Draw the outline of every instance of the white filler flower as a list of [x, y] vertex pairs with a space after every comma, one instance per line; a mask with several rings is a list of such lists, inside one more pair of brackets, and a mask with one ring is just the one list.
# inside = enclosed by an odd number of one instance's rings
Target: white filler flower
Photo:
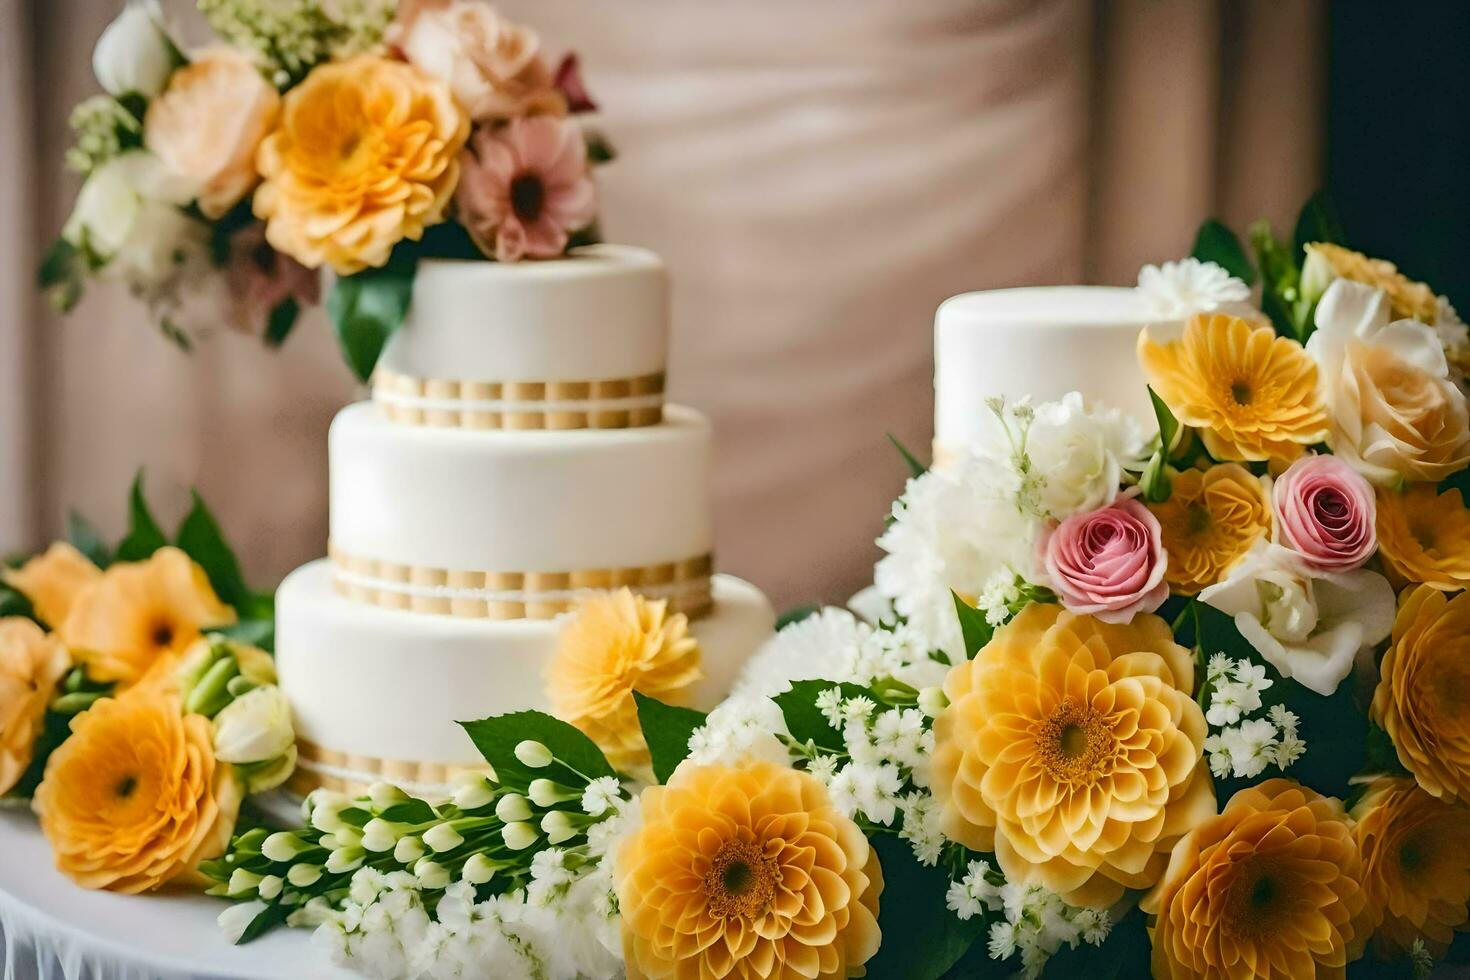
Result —
[[1146, 265], [1140, 270], [1137, 288], [1154, 315], [1163, 320], [1182, 320], [1199, 313], [1207, 313], [1219, 310], [1234, 312], [1230, 307], [1249, 302], [1250, 288], [1218, 264], [1189, 258], [1159, 265]]

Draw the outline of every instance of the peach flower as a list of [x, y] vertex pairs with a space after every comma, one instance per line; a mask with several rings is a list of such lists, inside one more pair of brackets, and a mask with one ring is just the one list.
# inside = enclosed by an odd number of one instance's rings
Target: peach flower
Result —
[[1164, 580], [1178, 593], [1191, 596], [1219, 582], [1249, 552], [1253, 544], [1270, 533], [1272, 522], [1266, 483], [1238, 464], [1219, 464], [1206, 470], [1188, 469], [1174, 476], [1169, 499], [1150, 506], [1161, 526], [1163, 543], [1168, 556]]
[[1427, 284], [1409, 279], [1391, 262], [1366, 256], [1362, 253], [1332, 243], [1319, 242], [1307, 244], [1302, 286], [1310, 293], [1324, 291], [1337, 277], [1380, 289], [1388, 300], [1392, 315], [1401, 319], [1413, 318], [1432, 325], [1438, 317], [1439, 298]]
[[211, 219], [222, 217], [252, 190], [260, 179], [254, 162], [260, 143], [274, 127], [280, 110], [280, 95], [245, 54], [223, 45], [197, 53], [188, 64], [173, 72], [163, 93], [149, 104], [144, 121], [144, 144], [173, 171], [197, 184], [199, 211]]
[[554, 73], [542, 54], [539, 38], [532, 30], [504, 19], [484, 0], [411, 0], [400, 5], [395, 21], [385, 37], [414, 67], [446, 83], [460, 105], [475, 123], [502, 121], [530, 115], [564, 115], [569, 107], [556, 86]]
[[76, 597], [102, 576], [101, 569], [69, 543], [56, 542], [44, 553], [29, 560], [18, 569], [0, 569], [0, 580], [23, 594], [31, 603], [36, 616], [52, 629], [57, 629], [64, 623]]
[[835, 807], [824, 785], [811, 775], [767, 762], [747, 761], [735, 766], [680, 766], [667, 785], [646, 788], [641, 795], [642, 824], [625, 837], [617, 853], [614, 872], [629, 980], [840, 980], [860, 976], [879, 945], [878, 908], [884, 880], [877, 856], [859, 827]]
[[368, 54], [318, 66], [285, 97], [279, 127], [262, 142], [257, 163], [264, 180], [253, 200], [255, 214], [267, 222], [266, 236], [272, 246], [312, 269], [326, 264], [342, 276], [385, 264], [398, 241], [420, 239], [426, 227], [441, 221], [460, 174], [458, 158], [470, 125], [444, 84], [407, 64]]
[[571, 233], [589, 226], [596, 216], [596, 191], [590, 174], [584, 138], [579, 127], [570, 120], [546, 117], [515, 120], [500, 129], [478, 128], [462, 158], [463, 176], [456, 195], [459, 217], [482, 252], [505, 263], [525, 258], [555, 258], [566, 250]]
[[1213, 785], [1201, 759], [1207, 730], [1204, 715], [1193, 698], [1194, 666], [1191, 652], [1175, 643], [1167, 623], [1154, 615], [1141, 615], [1124, 627], [1069, 613], [1055, 604], [1032, 604], [999, 630], [974, 659], [952, 667], [943, 687], [950, 704], [936, 718], [933, 786], [945, 835], [975, 851], [993, 851], [1010, 882], [1047, 887], [1074, 905], [1108, 907], [1128, 890], [1150, 887], [1165, 870], [1169, 848], [1193, 827], [1216, 812]]
[[64, 646], [54, 635], [48, 634], [28, 619], [17, 617], [0, 618], [0, 796], [14, 787], [31, 763], [35, 742], [40, 734], [44, 716], [58, 684], [71, 667], [71, 660]]
[[1344, 977], [1346, 964], [1362, 948], [1371, 921], [1360, 882], [1361, 856], [1341, 804], [1286, 779], [1273, 779], [1238, 792], [1219, 815], [1205, 819], [1174, 846], [1165, 875], [1140, 904], [1150, 918], [1153, 976], [1158, 980], [1205, 980], [1211, 978], [1278, 980]]
[[1377, 530], [1381, 556], [1387, 569], [1402, 582], [1426, 584], [1443, 591], [1455, 591], [1470, 588], [1470, 515], [1460, 490], [1452, 488], [1439, 493], [1433, 484], [1413, 484], [1404, 491], [1381, 490], [1378, 495]]
[[1074, 612], [1093, 615], [1107, 623], [1126, 623], [1139, 613], [1152, 613], [1168, 598], [1169, 586], [1164, 579], [1167, 561], [1158, 519], [1137, 499], [1127, 498], [1088, 513], [1074, 514], [1044, 533], [1038, 545], [1048, 585], [1055, 590], [1064, 606]]
[[132, 893], [152, 891], [172, 881], [193, 879], [200, 862], [220, 855], [230, 840], [241, 801], [241, 788], [232, 767], [216, 761], [212, 747], [212, 724], [203, 715], [184, 713], [175, 687], [165, 684], [136, 686], [118, 697], [100, 700], [72, 721], [72, 734], [51, 756], [34, 800], [43, 832], [52, 845], [58, 868], [82, 887]]

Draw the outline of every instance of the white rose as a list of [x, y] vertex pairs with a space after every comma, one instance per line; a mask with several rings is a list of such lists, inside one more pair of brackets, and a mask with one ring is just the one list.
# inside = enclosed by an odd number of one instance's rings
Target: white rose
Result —
[[1138, 466], [1146, 446], [1142, 429], [1132, 418], [1115, 409], [1088, 412], [1081, 394], [1073, 391], [1059, 401], [1038, 405], [1025, 445], [1032, 462], [1032, 472], [1040, 474], [1039, 500], [1046, 516], [1059, 520], [1076, 513], [1087, 512], [1111, 503], [1116, 496], [1125, 466]]
[[134, 286], [146, 290], [168, 279], [190, 253], [207, 247], [208, 228], [179, 209], [193, 198], [193, 184], [168, 171], [153, 155], [145, 151], [133, 151], [118, 156], [93, 172], [83, 185], [62, 234], [70, 243], [86, 250], [113, 273]]
[[1324, 696], [1331, 694], [1352, 669], [1359, 650], [1385, 640], [1392, 628], [1395, 609], [1394, 591], [1384, 576], [1364, 570], [1310, 576], [1293, 551], [1262, 540], [1232, 569], [1226, 580], [1200, 592], [1199, 600], [1231, 616], [1243, 637], [1283, 675]]
[[107, 26], [99, 38], [93, 53], [93, 72], [104, 90], [116, 98], [135, 92], [150, 99], [161, 93], [178, 62], [177, 49], [163, 30], [163, 16], [157, 0], [131, 0], [121, 14]]
[[289, 703], [278, 687], [256, 688], [235, 699], [215, 716], [215, 753], [219, 760], [234, 764], [247, 764], [271, 761], [287, 754], [295, 743]]

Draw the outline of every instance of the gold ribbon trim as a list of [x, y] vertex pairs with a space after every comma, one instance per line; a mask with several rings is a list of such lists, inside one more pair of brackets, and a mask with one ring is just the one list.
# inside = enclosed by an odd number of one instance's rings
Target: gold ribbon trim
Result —
[[452, 783], [457, 776], [466, 772], [489, 772], [489, 766], [416, 762], [350, 754], [324, 748], [303, 740], [297, 740], [298, 758], [297, 767], [288, 784], [292, 791], [304, 796], [313, 790], [320, 788], [355, 796], [364, 795], [373, 783], [381, 781], [389, 782], [413, 794], [431, 797], [447, 797], [452, 791]]
[[649, 566], [564, 572], [489, 572], [449, 570], [361, 558], [328, 548], [335, 566], [334, 585], [337, 592], [352, 601], [421, 613], [496, 620], [550, 619], [573, 608], [579, 599], [589, 593], [627, 587], [649, 599], [667, 599], [669, 610], [697, 619], [712, 609], [712, 556], [708, 554], [683, 561]]
[[473, 382], [417, 378], [379, 369], [374, 376], [373, 397], [390, 420], [407, 425], [466, 428], [479, 430], [608, 429], [645, 427], [659, 424], [663, 417], [665, 378], [663, 372], [634, 378], [578, 381], [522, 382]]

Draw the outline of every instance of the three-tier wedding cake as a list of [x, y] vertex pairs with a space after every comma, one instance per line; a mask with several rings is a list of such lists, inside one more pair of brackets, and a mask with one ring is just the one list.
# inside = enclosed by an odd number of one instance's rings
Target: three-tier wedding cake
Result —
[[548, 705], [543, 677], [556, 648], [560, 616], [590, 591], [625, 586], [688, 616], [702, 650], [703, 678], [690, 701], [709, 708], [726, 693], [745, 659], [773, 629], [773, 612], [763, 593], [744, 581], [713, 574], [709, 476], [712, 429], [700, 412], [663, 402], [669, 322], [668, 282], [660, 259], [639, 248], [605, 245], [576, 249], [565, 259], [528, 264], [434, 261], [423, 262], [415, 279], [409, 320], [389, 343], [377, 367], [371, 401], [348, 406], [336, 417], [330, 432], [330, 556], [294, 571], [278, 590], [277, 658], [281, 684], [292, 704], [299, 738], [298, 792], [321, 786], [353, 790], [383, 777], [414, 791], [431, 792], [481, 758], [455, 721]]

